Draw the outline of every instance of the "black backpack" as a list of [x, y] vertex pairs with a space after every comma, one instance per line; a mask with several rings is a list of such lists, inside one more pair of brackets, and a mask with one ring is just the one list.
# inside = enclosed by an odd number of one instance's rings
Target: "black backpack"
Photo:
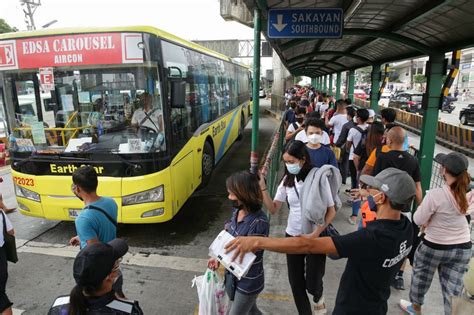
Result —
[[[352, 128], [355, 129], [361, 134], [361, 138], [359, 143], [358, 144], [359, 146], [360, 144], [365, 151], [365, 144], [367, 139], [369, 127], [364, 130], [358, 126], [356, 126]], [[354, 143], [352, 143], [354, 151], [356, 148], [356, 147]]]

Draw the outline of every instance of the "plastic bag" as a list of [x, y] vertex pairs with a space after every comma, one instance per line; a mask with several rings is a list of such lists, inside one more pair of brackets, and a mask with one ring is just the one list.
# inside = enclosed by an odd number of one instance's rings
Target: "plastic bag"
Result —
[[192, 287], [196, 286], [199, 300], [199, 315], [226, 315], [229, 305], [229, 299], [225, 292], [224, 280], [214, 271], [207, 269], [204, 275], [193, 278]]

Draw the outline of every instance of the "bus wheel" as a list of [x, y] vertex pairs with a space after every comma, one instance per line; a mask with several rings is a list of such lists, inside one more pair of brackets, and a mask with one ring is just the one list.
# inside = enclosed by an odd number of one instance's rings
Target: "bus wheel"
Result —
[[213, 149], [211, 145], [208, 141], [206, 141], [203, 148], [202, 165], [202, 178], [201, 185], [202, 187], [206, 186], [209, 182], [211, 177], [214, 166], [214, 154]]
[[238, 141], [239, 139], [239, 141], [243, 139], [244, 135], [245, 123], [245, 117], [242, 111], [241, 116], [241, 118], [239, 132], [237, 139]]

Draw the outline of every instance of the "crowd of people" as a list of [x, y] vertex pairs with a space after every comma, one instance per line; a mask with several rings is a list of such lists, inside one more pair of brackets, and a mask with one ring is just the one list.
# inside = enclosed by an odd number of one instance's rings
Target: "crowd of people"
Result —
[[[323, 280], [326, 269], [326, 256], [333, 259], [347, 258], [346, 267], [342, 276], [332, 314], [387, 314], [390, 288], [405, 290], [403, 271], [408, 263], [412, 265], [412, 275], [409, 287], [409, 300], [401, 300], [398, 306], [408, 314], [421, 314], [425, 296], [430, 286], [435, 270], [439, 272], [445, 315], [452, 314], [452, 299], [462, 294], [463, 278], [472, 256], [470, 234], [470, 216], [474, 211], [474, 195], [469, 190], [468, 160], [460, 153], [438, 154], [435, 160], [441, 164], [445, 183], [443, 187], [428, 191], [423, 199], [420, 167], [416, 158], [409, 151], [407, 132], [396, 121], [396, 111], [391, 108], [382, 109], [378, 118], [373, 110], [352, 106], [350, 99], [335, 99], [310, 87], [289, 89], [286, 94], [288, 109], [283, 117], [286, 129], [283, 159], [285, 170], [273, 198], [269, 195], [264, 176], [248, 175], [248, 186], [253, 185], [253, 193], [261, 206], [273, 215], [287, 206], [289, 210], [285, 238], [273, 238], [266, 235], [255, 236], [255, 232], [239, 233], [229, 230], [236, 238], [227, 245], [228, 252], [234, 251], [234, 259], [241, 259], [248, 252], [255, 252], [259, 254], [257, 270], [259, 276], [263, 276], [261, 253], [265, 250], [286, 253], [289, 283], [298, 314], [326, 314], [328, 309], [325, 302]], [[353, 208], [346, 221], [357, 227], [355, 232], [339, 236], [332, 223], [341, 205], [339, 195], [345, 193], [349, 196], [348, 204]], [[246, 201], [239, 198], [232, 220], [244, 223], [252, 212]], [[259, 291], [254, 291], [247, 311], [240, 314], [262, 314], [255, 305]], [[236, 292], [246, 293], [239, 286], [239, 280], [233, 278]], [[228, 184], [229, 198], [234, 200], [235, 192]], [[219, 264], [211, 259], [209, 266], [214, 269]], [[260, 192], [254, 186], [258, 179]], [[472, 299], [473, 292], [465, 292]], [[250, 277], [240, 281], [252, 281]]]
[[[327, 256], [331, 259], [348, 258], [341, 278], [332, 314], [387, 314], [390, 288], [405, 290], [403, 272], [407, 263], [412, 264], [412, 275], [409, 287], [409, 300], [401, 300], [399, 305], [407, 314], [421, 314], [425, 296], [430, 287], [435, 271], [439, 272], [445, 315], [452, 314], [452, 298], [462, 294], [464, 275], [471, 259], [470, 215], [474, 212], [474, 193], [469, 192], [470, 179], [466, 157], [456, 152], [436, 155], [436, 161], [441, 164], [445, 185], [427, 192], [424, 198], [421, 186], [421, 174], [417, 159], [408, 152], [407, 132], [396, 123], [396, 112], [390, 108], [382, 108], [379, 119], [373, 110], [352, 106], [350, 99], [336, 99], [311, 87], [288, 90], [287, 97], [288, 109], [283, 117], [286, 130], [283, 154], [284, 172], [274, 196], [270, 196], [264, 175], [241, 171], [231, 175], [226, 182], [228, 198], [232, 203], [232, 215], [224, 227], [235, 239], [226, 246], [228, 252], [234, 251], [234, 259], [241, 259], [247, 252], [254, 252], [256, 257], [247, 274], [238, 280], [230, 271], [225, 271], [225, 291], [232, 302], [228, 315], [262, 314], [257, 305], [258, 296], [264, 289], [264, 250], [286, 253], [288, 279], [298, 314], [325, 314], [329, 311], [324, 296], [324, 280]], [[70, 244], [81, 248], [73, 263], [73, 274], [76, 284], [69, 295], [60, 296], [54, 302], [48, 314], [143, 314], [138, 302], [126, 299], [122, 287], [124, 282], [120, 267], [121, 258], [129, 251], [127, 244], [117, 237], [117, 206], [113, 199], [97, 195], [98, 178], [93, 166], [82, 166], [73, 173], [71, 190], [85, 205], [75, 223], [77, 235], [71, 238]], [[0, 312], [7, 315], [12, 314], [12, 305], [6, 293], [7, 262], [3, 245], [4, 234], [0, 234]], [[332, 223], [342, 207], [340, 194], [347, 194], [352, 211], [347, 214], [347, 222], [355, 227], [355, 231], [341, 236]], [[289, 210], [284, 239], [269, 237], [270, 223], [266, 213], [275, 214], [285, 208]], [[0, 224], [5, 233], [14, 234], [13, 226], [6, 216], [1, 215]], [[207, 266], [215, 271], [219, 266], [218, 260], [210, 258]], [[472, 299], [473, 292], [468, 290], [465, 294]], [[5, 209], [0, 197], [0, 208]]]

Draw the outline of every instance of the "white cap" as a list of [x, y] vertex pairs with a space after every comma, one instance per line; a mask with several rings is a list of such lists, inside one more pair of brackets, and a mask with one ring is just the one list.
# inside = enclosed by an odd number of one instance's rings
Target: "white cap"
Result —
[[369, 118], [372, 118], [376, 116], [374, 115], [376, 115], [374, 110], [372, 109], [368, 109], [369, 114]]

